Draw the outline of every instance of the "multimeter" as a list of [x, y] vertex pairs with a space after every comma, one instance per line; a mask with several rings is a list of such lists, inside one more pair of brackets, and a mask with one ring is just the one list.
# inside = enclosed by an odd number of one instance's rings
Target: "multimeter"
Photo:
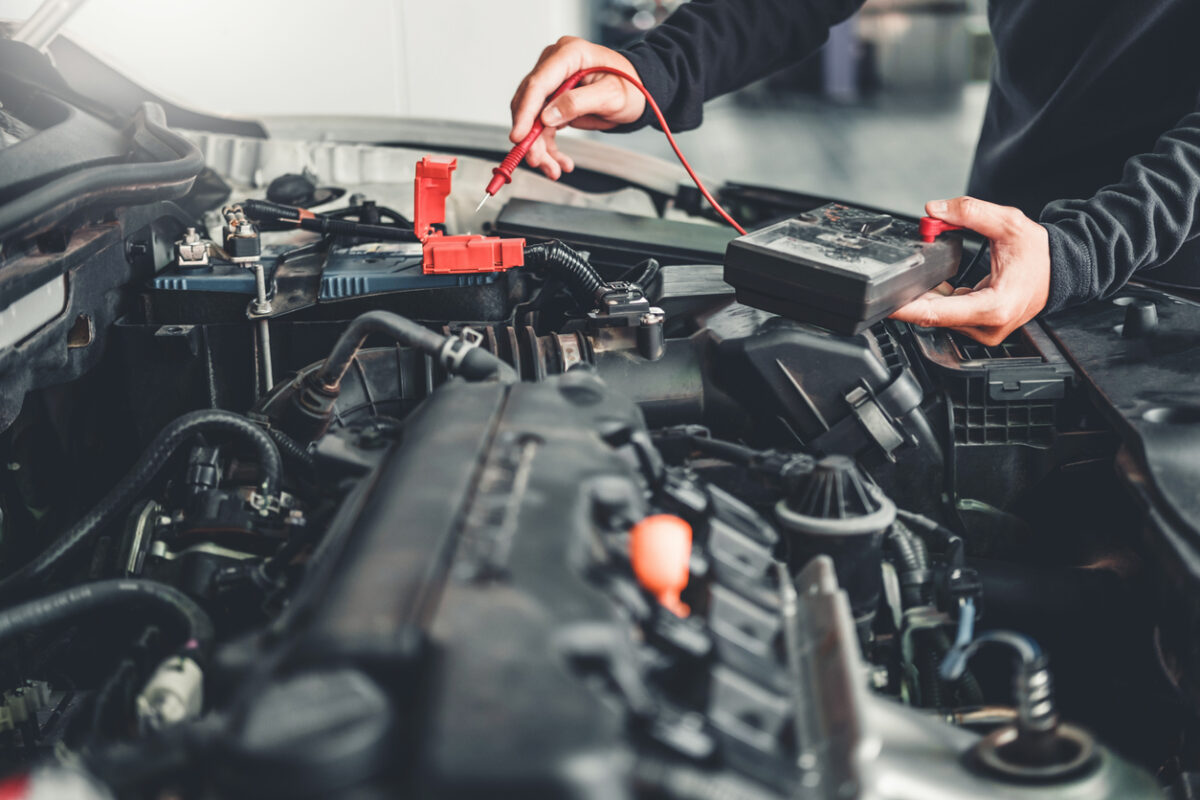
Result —
[[962, 256], [962, 240], [959, 235], [923, 236], [919, 224], [880, 213], [832, 203], [752, 232], [729, 242], [724, 259], [724, 280], [734, 287], [740, 303], [844, 334], [856, 334], [957, 273]]

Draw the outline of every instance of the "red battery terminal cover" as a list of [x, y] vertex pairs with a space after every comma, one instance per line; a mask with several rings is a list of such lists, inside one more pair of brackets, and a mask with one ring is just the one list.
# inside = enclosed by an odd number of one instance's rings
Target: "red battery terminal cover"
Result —
[[964, 229], [960, 226], [952, 225], [934, 217], [925, 216], [919, 221], [919, 229], [921, 237], [925, 243], [933, 243], [938, 235], [945, 232]]
[[457, 159], [441, 159], [427, 156], [416, 164], [414, 208], [414, 231], [423, 244], [423, 274], [461, 274], [499, 272], [524, 264], [525, 239], [513, 239], [476, 235], [447, 236], [433, 226], [445, 221], [445, 201], [451, 190], [451, 176], [457, 165]]

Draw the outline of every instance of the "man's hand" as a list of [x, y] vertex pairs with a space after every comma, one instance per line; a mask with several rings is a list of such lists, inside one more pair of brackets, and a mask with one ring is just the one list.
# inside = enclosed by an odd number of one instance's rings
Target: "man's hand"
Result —
[[928, 327], [950, 327], [990, 346], [999, 344], [1013, 331], [1035, 317], [1045, 306], [1048, 298], [1050, 277], [1050, 257], [1047, 231], [1017, 209], [993, 204], [969, 197], [927, 203], [926, 213], [951, 224], [971, 229], [987, 237], [991, 244], [991, 272], [973, 288], [963, 287], [955, 289], [945, 282], [893, 313], [892, 318]]
[[540, 112], [545, 131], [532, 146], [526, 158], [528, 165], [540, 169], [550, 178], [556, 180], [564, 173], [574, 169], [573, 161], [558, 149], [555, 139], [557, 129], [569, 125], [580, 129], [603, 130], [639, 120], [645, 110], [645, 100], [642, 94], [627, 82], [613, 75], [597, 74], [586, 76], [576, 88], [563, 94], [542, 111], [546, 99], [568, 78], [581, 69], [599, 66], [613, 67], [641, 80], [630, 61], [617, 52], [576, 37], [563, 37], [543, 51], [535, 67], [519, 86], [511, 102], [512, 119], [511, 142], [519, 142], [527, 135]]

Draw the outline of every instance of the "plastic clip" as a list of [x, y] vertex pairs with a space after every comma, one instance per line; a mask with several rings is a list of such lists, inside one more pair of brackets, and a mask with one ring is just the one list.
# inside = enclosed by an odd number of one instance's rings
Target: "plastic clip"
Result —
[[447, 340], [440, 353], [440, 359], [445, 369], [452, 374], [457, 373], [463, 360], [470, 351], [480, 345], [484, 339], [483, 335], [477, 330], [467, 327], [462, 330], [457, 338], [452, 337]]

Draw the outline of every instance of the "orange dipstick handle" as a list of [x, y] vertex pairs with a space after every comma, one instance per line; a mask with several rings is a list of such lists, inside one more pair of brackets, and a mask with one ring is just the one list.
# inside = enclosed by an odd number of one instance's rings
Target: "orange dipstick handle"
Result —
[[634, 525], [631, 531], [630, 554], [633, 571], [640, 584], [655, 596], [661, 605], [680, 617], [689, 616], [690, 608], [680, 600], [681, 591], [687, 586], [690, 574], [690, 560], [692, 540], [692, 528], [686, 521], [674, 515], [662, 514], [647, 517]]

